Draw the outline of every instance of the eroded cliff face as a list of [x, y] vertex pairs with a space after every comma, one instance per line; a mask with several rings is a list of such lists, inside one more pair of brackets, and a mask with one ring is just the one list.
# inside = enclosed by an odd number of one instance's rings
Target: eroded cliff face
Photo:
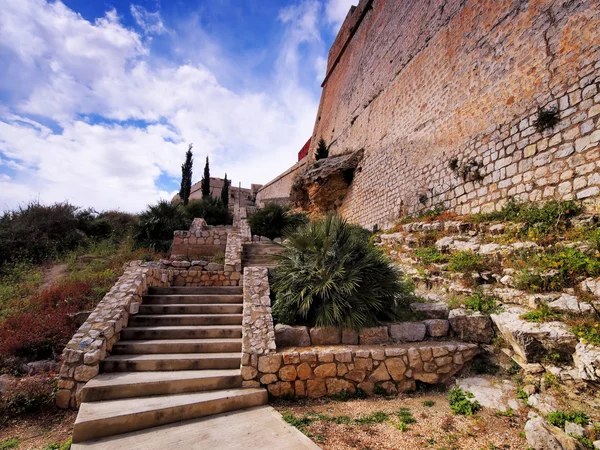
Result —
[[331, 212], [335, 212], [342, 204], [352, 183], [356, 171], [360, 170], [360, 164], [364, 154], [364, 149], [349, 154], [336, 156], [320, 160], [310, 165], [295, 177], [291, 190], [291, 198], [294, 203], [295, 208], [307, 213], [311, 216], [319, 216]]

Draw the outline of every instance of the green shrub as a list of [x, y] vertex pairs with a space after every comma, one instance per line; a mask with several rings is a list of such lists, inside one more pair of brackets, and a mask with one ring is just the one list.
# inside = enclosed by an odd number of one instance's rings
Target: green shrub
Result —
[[14, 381], [6, 387], [2, 394], [1, 402], [3, 407], [0, 412], [4, 417], [4, 419], [27, 413], [35, 412], [39, 412], [52, 407], [54, 404], [54, 382], [52, 378], [45, 376], [27, 376]]
[[454, 272], [465, 273], [485, 271], [487, 267], [483, 257], [471, 251], [462, 251], [456, 253], [452, 256], [448, 266], [448, 269]]
[[479, 312], [486, 314], [491, 314], [497, 312], [499, 308], [498, 301], [497, 297], [490, 296], [478, 291], [471, 295], [471, 296], [464, 300], [465, 307], [471, 310]]
[[296, 214], [289, 211], [290, 207], [285, 207], [275, 203], [267, 203], [265, 207], [258, 210], [247, 218], [253, 235], [264, 236], [273, 239], [283, 236], [286, 231], [292, 232], [300, 226], [308, 222], [308, 218], [303, 214]]
[[355, 424], [364, 425], [380, 423], [386, 422], [389, 418], [389, 414], [382, 411], [376, 411], [373, 413], [368, 415], [362, 416], [355, 420]]
[[597, 277], [600, 273], [600, 259], [594, 256], [589, 255], [575, 248], [557, 248], [544, 252], [538, 252], [525, 258], [523, 262], [526, 267], [515, 276], [515, 284], [518, 289], [537, 291], [554, 291], [561, 290], [566, 287], [574, 287], [579, 277]]
[[411, 412], [409, 408], [405, 408], [403, 407], [398, 411], [397, 416], [399, 417], [400, 421], [408, 425], [413, 424], [417, 422], [415, 418]]
[[0, 441], [0, 450], [6, 450], [18, 448], [19, 445], [21, 441], [19, 439], [15, 438], [9, 438], [4, 440]]
[[376, 325], [385, 320], [395, 320], [400, 310], [408, 307], [408, 301], [414, 297], [410, 286], [403, 281], [397, 268], [392, 265], [381, 251], [369, 242], [369, 233], [365, 229], [350, 224], [336, 216], [330, 215], [323, 219], [303, 225], [295, 232], [289, 235], [283, 245], [283, 251], [278, 257], [278, 265], [274, 270], [273, 288], [276, 293], [276, 301], [273, 310], [274, 317], [281, 323], [305, 323], [316, 326], [338, 326], [355, 330]]
[[428, 407], [433, 407], [435, 405], [435, 401], [431, 400], [427, 400], [423, 401], [423, 406]]
[[50, 444], [43, 450], [69, 450], [71, 449], [72, 441], [70, 438], [69, 440], [62, 444], [54, 443], [55, 444]]
[[561, 314], [557, 313], [550, 310], [547, 305], [540, 305], [536, 310], [525, 313], [520, 316], [521, 319], [530, 322], [541, 323], [555, 321], [561, 319]]
[[474, 397], [472, 393], [463, 390], [459, 387], [457, 387], [452, 389], [449, 393], [448, 398], [450, 405], [451, 410], [456, 414], [469, 416], [472, 415], [481, 409], [481, 405], [476, 401], [471, 399]]
[[172, 243], [174, 230], [188, 230], [191, 223], [191, 221], [183, 205], [169, 202], [170, 201], [162, 200], [155, 205], [149, 205], [146, 210], [139, 215], [139, 218], [134, 230], [134, 238], [138, 245], [158, 251], [168, 251]]
[[559, 410], [548, 413], [546, 418], [549, 423], [562, 429], [564, 428], [566, 422], [569, 422], [577, 424], [581, 426], [587, 426], [590, 422], [590, 418], [585, 412], [581, 411], [573, 411], [569, 413], [564, 412]]
[[190, 220], [197, 218], [203, 218], [208, 225], [231, 225], [233, 221], [233, 217], [220, 198], [214, 198], [209, 196], [203, 198], [200, 200], [191, 200], [186, 207]]
[[597, 346], [600, 346], [600, 323], [594, 320], [591, 320], [575, 325], [572, 330], [578, 337], [582, 343], [586, 344], [590, 343]]
[[415, 249], [414, 254], [418, 258], [420, 263], [426, 266], [429, 266], [433, 264], [442, 264], [447, 263], [449, 259], [449, 255], [441, 253], [438, 248], [434, 246], [427, 246], [429, 247], [419, 248]]

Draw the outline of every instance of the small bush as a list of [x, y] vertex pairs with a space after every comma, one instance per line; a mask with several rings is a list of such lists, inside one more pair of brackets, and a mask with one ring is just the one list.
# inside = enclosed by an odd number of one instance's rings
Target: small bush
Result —
[[559, 121], [559, 117], [558, 110], [555, 106], [554, 108], [539, 108], [538, 110], [536, 119], [533, 124], [538, 132], [543, 132], [544, 130], [553, 128]]
[[450, 405], [451, 410], [456, 414], [461, 415], [465, 415], [469, 416], [474, 414], [481, 409], [481, 405], [476, 401], [471, 399], [474, 397], [472, 393], [464, 391], [459, 387], [456, 387], [449, 392], [448, 398]]
[[26, 376], [11, 383], [2, 393], [2, 404], [3, 408], [2, 413], [5, 419], [26, 413], [35, 412], [40, 412], [53, 406], [54, 402], [54, 380], [46, 376]]
[[396, 318], [400, 310], [408, 308], [408, 301], [414, 298], [411, 287], [402, 280], [400, 272], [388, 260], [381, 250], [371, 244], [368, 231], [350, 224], [337, 216], [329, 216], [324, 219], [303, 225], [295, 232], [289, 235], [283, 245], [283, 251], [278, 257], [278, 265], [274, 270], [273, 288], [276, 292], [276, 301], [272, 313], [280, 323], [296, 324], [301, 322], [317, 326], [338, 326], [356, 330]]
[[481, 292], [475, 292], [463, 302], [466, 308], [468, 309], [486, 314], [492, 314], [498, 311], [499, 307], [497, 298], [492, 296], [486, 295]]
[[452, 256], [448, 266], [448, 269], [454, 272], [465, 273], [478, 272], [486, 270], [487, 266], [483, 257], [471, 251], [461, 251]]
[[264, 208], [258, 210], [247, 218], [253, 235], [264, 236], [273, 239], [284, 236], [285, 231], [292, 232], [302, 225], [308, 222], [308, 218], [303, 214], [297, 214], [289, 212], [289, 207], [285, 207], [275, 203], [267, 203]]
[[400, 409], [397, 414], [397, 415], [401, 422], [402, 422], [408, 425], [413, 424], [417, 422], [415, 418], [411, 412], [409, 408], [400, 408]]
[[155, 205], [149, 205], [146, 210], [139, 215], [138, 222], [134, 229], [134, 236], [135, 240], [139, 246], [150, 248], [157, 251], [168, 251], [172, 244], [174, 231], [179, 230], [188, 230], [191, 222], [186, 210], [183, 205], [161, 200]]
[[590, 419], [588, 415], [582, 411], [573, 411], [569, 413], [562, 411], [549, 412], [546, 418], [549, 423], [562, 429], [564, 428], [566, 422], [569, 422], [577, 424], [581, 426], [586, 426], [590, 423]]
[[433, 246], [427, 246], [429, 247], [419, 248], [415, 249], [414, 254], [418, 258], [419, 262], [425, 266], [430, 266], [434, 264], [442, 264], [447, 263], [449, 259], [449, 255], [441, 253], [437, 247]]
[[186, 209], [191, 221], [195, 218], [203, 218], [208, 225], [231, 225], [233, 221], [233, 217], [220, 198], [215, 198], [208, 196], [210, 197], [205, 197], [200, 200], [193, 200], [188, 203]]
[[433, 407], [435, 405], [435, 401], [431, 400], [427, 400], [423, 401], [423, 406], [428, 407]]
[[540, 305], [536, 310], [525, 313], [520, 316], [521, 319], [530, 322], [541, 323], [555, 321], [561, 319], [561, 315], [550, 310], [547, 305]]
[[600, 323], [592, 320], [580, 323], [572, 327], [573, 332], [579, 337], [580, 341], [584, 344], [592, 344], [600, 347]]
[[21, 441], [19, 439], [15, 438], [9, 438], [4, 440], [0, 441], [0, 450], [6, 450], [18, 448], [19, 445]]
[[72, 445], [72, 441], [70, 438], [69, 440], [62, 444], [54, 443], [55, 444], [50, 444], [43, 450], [70, 450]]

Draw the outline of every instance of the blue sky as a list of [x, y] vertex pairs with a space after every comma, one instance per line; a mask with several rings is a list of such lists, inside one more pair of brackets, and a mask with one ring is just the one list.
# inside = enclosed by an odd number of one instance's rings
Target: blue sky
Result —
[[210, 156], [212, 176], [227, 176], [244, 185], [266, 182], [295, 162], [296, 154], [313, 130], [328, 50], [349, 8], [358, 0], [146, 0], [130, 1], [72, 0], [5, 0], [0, 11], [0, 209], [10, 209], [34, 199], [47, 203], [67, 200], [79, 206], [137, 211], [161, 198], [170, 198], [178, 188], [181, 164], [189, 142], [194, 144], [195, 161], [194, 181], [200, 179], [205, 156]]

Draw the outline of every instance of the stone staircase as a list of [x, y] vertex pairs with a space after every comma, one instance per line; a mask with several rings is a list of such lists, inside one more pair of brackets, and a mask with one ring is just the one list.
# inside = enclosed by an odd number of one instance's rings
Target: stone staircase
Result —
[[113, 347], [112, 354], [102, 362], [101, 373], [86, 384], [81, 393], [82, 403], [74, 427], [73, 437], [74, 449], [85, 448], [90, 441], [148, 428], [266, 404], [267, 392], [263, 389], [242, 389], [241, 365], [242, 325], [242, 287], [173, 287], [169, 288], [150, 288], [137, 315], [131, 316], [128, 327], [122, 330], [120, 340]]
[[281, 252], [282, 250], [281, 246], [271, 243], [259, 242], [251, 243], [244, 244], [242, 259], [242, 267], [272, 267], [276, 265], [276, 261], [275, 256]]

